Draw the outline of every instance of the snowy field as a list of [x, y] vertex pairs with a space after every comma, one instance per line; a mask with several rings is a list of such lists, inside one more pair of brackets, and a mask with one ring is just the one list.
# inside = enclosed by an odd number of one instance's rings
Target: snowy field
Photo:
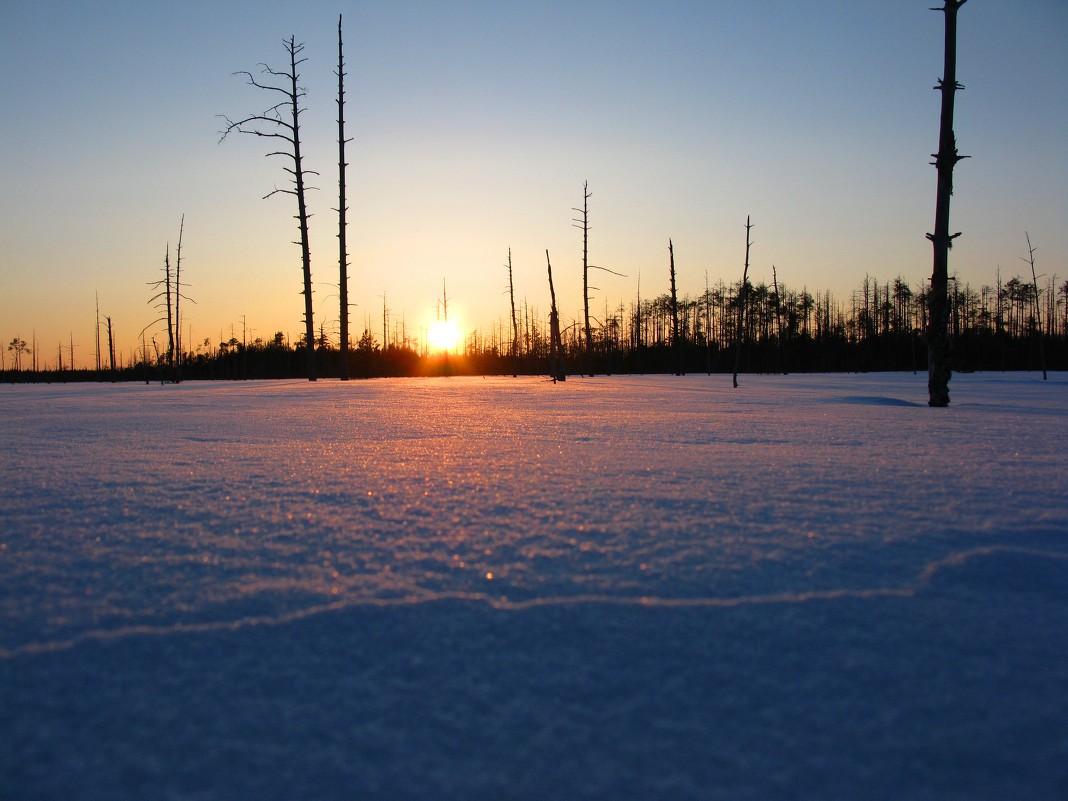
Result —
[[955, 375], [950, 409], [928, 409], [925, 374], [742, 376], [736, 391], [727, 376], [573, 378], [558, 386], [536, 378], [26, 386], [0, 386], [0, 797], [5, 800], [600, 799], [753, 799], [1068, 799], [1068, 374]]

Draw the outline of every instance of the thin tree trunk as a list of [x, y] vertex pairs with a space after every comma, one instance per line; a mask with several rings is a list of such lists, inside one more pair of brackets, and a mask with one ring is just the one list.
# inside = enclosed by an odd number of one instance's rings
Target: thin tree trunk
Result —
[[349, 380], [349, 339], [348, 264], [346, 234], [347, 221], [346, 186], [346, 172], [345, 147], [346, 141], [344, 126], [344, 72], [342, 30], [342, 16], [339, 14], [338, 29], [338, 132], [339, 156], [339, 204], [338, 208], [339, 222], [339, 258], [340, 280], [339, 286], [340, 304], [340, 380]]
[[181, 363], [181, 337], [180, 328], [181, 324], [180, 311], [180, 288], [181, 254], [184, 229], [184, 213], [180, 223], [180, 231], [177, 246], [174, 288], [174, 331], [171, 350], [171, 358], [172, 380], [177, 381]]
[[745, 330], [747, 301], [748, 275], [749, 259], [751, 243], [750, 238], [750, 231], [752, 227], [749, 216], [747, 216], [746, 229], [746, 240], [745, 259], [742, 283], [738, 298], [739, 308], [736, 336], [736, 347], [733, 380], [734, 389], [738, 387], [737, 375], [739, 371], [743, 339]]
[[95, 353], [96, 369], [97, 373], [99, 373], [101, 369], [101, 350], [100, 327], [99, 295], [97, 291], [95, 294], [96, 304], [96, 335], [95, 339], [96, 343], [96, 355]]
[[679, 336], [678, 306], [676, 284], [676, 275], [674, 261], [672, 239], [669, 240], [670, 284], [672, 316], [672, 348], [675, 364], [675, 376], [683, 376], [682, 357]]
[[298, 103], [299, 93], [296, 56], [298, 52], [294, 36], [288, 44], [291, 60], [291, 70], [289, 76], [292, 89], [291, 98], [293, 145], [294, 175], [298, 205], [298, 218], [303, 272], [307, 369], [308, 381], [316, 381], [315, 344], [310, 249], [306, 200], [299, 131], [299, 110]]
[[776, 305], [775, 309], [779, 359], [782, 372], [785, 376], [787, 372], [783, 340], [782, 321], [781, 311], [782, 309], [782, 300], [777, 282], [776, 266], [772, 265], [773, 275], [773, 288], [775, 293]]
[[513, 378], [517, 377], [518, 367], [518, 335], [519, 337], [514, 296], [514, 285], [511, 250], [509, 247], [508, 256], [508, 266], [509, 290], [513, 333], [512, 348], [513, 374]]
[[1039, 293], [1034, 257], [1035, 249], [1031, 245], [1029, 237], [1029, 233], [1025, 232], [1028, 246], [1029, 255], [1027, 259], [1030, 265], [1033, 279], [1034, 293], [1034, 325], [1038, 340], [1039, 348], [1040, 365], [1042, 370], [1043, 380], [1047, 381], [1047, 373], [1045, 361], [1040, 312]]
[[548, 250], [546, 250], [548, 277], [551, 299], [550, 322], [550, 375], [554, 382], [566, 380], [566, 370], [564, 369], [560, 325], [552, 274], [551, 263]]
[[109, 361], [112, 380], [115, 380], [115, 355], [112, 323], [111, 316], [106, 316], [107, 332], [107, 337], [109, 352]]
[[949, 387], [951, 372], [948, 326], [950, 311], [948, 289], [948, 252], [957, 234], [949, 235], [950, 199], [953, 191], [952, 174], [954, 166], [962, 157], [957, 153], [953, 123], [955, 91], [961, 87], [956, 80], [956, 44], [957, 10], [968, 0], [946, 0], [942, 10], [945, 15], [944, 75], [935, 89], [941, 91], [939, 150], [934, 157], [937, 174], [936, 212], [934, 233], [927, 235], [933, 244], [933, 266], [929, 307], [929, 323], [927, 331], [929, 364], [928, 373], [929, 407], [946, 407], [950, 404]]
[[585, 345], [586, 369], [587, 374], [593, 376], [593, 358], [592, 331], [590, 322], [589, 301], [589, 286], [588, 277], [589, 273], [588, 254], [588, 201], [592, 194], [588, 192], [588, 182], [584, 182], [583, 193], [584, 197], [582, 209], [574, 208], [572, 210], [581, 214], [581, 220], [575, 219], [574, 225], [582, 230], [582, 246], [583, 286]]
[[169, 258], [169, 243], [168, 243], [165, 256], [165, 294], [168, 343], [167, 356], [168, 378], [173, 378], [175, 345], [174, 338], [173, 307], [171, 277], [171, 268]]

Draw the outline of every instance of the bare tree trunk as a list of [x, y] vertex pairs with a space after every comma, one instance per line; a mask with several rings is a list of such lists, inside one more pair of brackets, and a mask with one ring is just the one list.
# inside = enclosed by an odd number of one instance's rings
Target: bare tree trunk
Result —
[[550, 359], [549, 363], [550, 375], [554, 382], [566, 380], [566, 370], [564, 369], [560, 326], [552, 275], [551, 264], [548, 250], [546, 250], [548, 277], [551, 299], [550, 322]]
[[165, 256], [165, 275], [164, 282], [165, 294], [166, 316], [168, 343], [167, 355], [168, 377], [170, 378], [173, 373], [174, 363], [174, 352], [175, 348], [174, 339], [173, 307], [171, 277], [172, 273], [169, 258], [169, 243], [168, 243]]
[[115, 380], [115, 355], [113, 334], [112, 321], [110, 316], [106, 316], [107, 332], [107, 337], [109, 352], [109, 361], [112, 380]]
[[957, 234], [949, 235], [950, 199], [953, 191], [952, 174], [955, 164], [963, 158], [957, 151], [953, 126], [954, 98], [957, 89], [964, 89], [956, 81], [956, 46], [957, 10], [968, 0], [946, 0], [942, 10], [945, 15], [944, 75], [935, 89], [941, 91], [939, 151], [934, 155], [937, 174], [935, 233], [926, 235], [933, 243], [933, 269], [931, 283], [929, 321], [927, 332], [929, 360], [928, 369], [929, 407], [946, 407], [950, 404], [949, 385], [951, 373], [949, 335], [948, 252]]
[[290, 54], [291, 68], [288, 77], [291, 83], [290, 101], [292, 112], [292, 117], [294, 176], [298, 206], [298, 218], [302, 256], [305, 316], [307, 372], [309, 382], [316, 380], [315, 348], [311, 270], [308, 218], [299, 131], [299, 110], [298, 102], [299, 94], [297, 69], [298, 61], [296, 56], [304, 46], [295, 46], [295, 37], [290, 39], [287, 48]]
[[1030, 265], [1032, 274], [1034, 290], [1034, 324], [1038, 339], [1040, 363], [1044, 381], [1048, 380], [1045, 361], [1040, 312], [1039, 293], [1034, 257], [1035, 249], [1031, 245], [1029, 237], [1029, 233], [1025, 232], [1028, 246], [1029, 257], [1026, 259]]
[[96, 303], [96, 335], [95, 339], [96, 343], [96, 370], [98, 374], [101, 369], [101, 350], [100, 327], [99, 295], [97, 291], [95, 295]]
[[679, 334], [678, 306], [676, 284], [676, 275], [674, 261], [672, 240], [669, 240], [670, 283], [672, 318], [672, 348], [675, 364], [675, 376], [683, 375], [682, 357]]
[[348, 264], [346, 234], [347, 221], [346, 186], [346, 174], [345, 147], [346, 141], [344, 127], [344, 72], [342, 30], [342, 18], [339, 14], [338, 29], [338, 133], [339, 155], [339, 204], [338, 208], [339, 222], [339, 258], [340, 280], [339, 286], [340, 304], [340, 380], [349, 380], [349, 339]]
[[177, 246], [174, 288], [174, 331], [171, 348], [171, 357], [172, 380], [178, 381], [181, 362], [181, 320], [180, 313], [181, 285], [180, 280], [182, 243], [184, 231], [184, 213], [180, 223], [180, 231]]
[[742, 346], [745, 329], [747, 301], [748, 277], [749, 258], [751, 245], [750, 236], [751, 225], [749, 216], [747, 216], [746, 229], [747, 233], [746, 238], [745, 260], [742, 283], [738, 297], [739, 309], [736, 336], [736, 347], [733, 380], [733, 387], [738, 388], [737, 376], [739, 371]]
[[784, 375], [788, 374], [787, 370], [783, 340], [782, 319], [782, 299], [777, 282], [776, 266], [772, 265], [773, 275], [773, 288], [775, 293], [776, 303], [776, 325], [780, 366]]
[[518, 369], [518, 338], [519, 334], [516, 313], [514, 294], [514, 286], [512, 262], [511, 249], [509, 248], [507, 265], [508, 271], [511, 317], [513, 332], [512, 348], [513, 374], [513, 378], [517, 377]]
[[[276, 189], [263, 197], [267, 198], [279, 192], [296, 196], [298, 208], [298, 223], [302, 258], [305, 334], [308, 380], [316, 380], [315, 344], [308, 217], [305, 195], [305, 176], [317, 173], [303, 168], [299, 131], [300, 101], [306, 94], [299, 84], [298, 66], [307, 60], [298, 57], [305, 45], [296, 43], [292, 36], [283, 43], [290, 58], [289, 71], [276, 71], [265, 65], [261, 72], [269, 77], [266, 83], [258, 81], [250, 72], [244, 71], [235, 74], [246, 75], [248, 84], [258, 88], [279, 93], [284, 99], [262, 113], [235, 122], [224, 116], [226, 126], [219, 141], [234, 131], [266, 138], [281, 139], [290, 149], [270, 152], [267, 156], [278, 155], [292, 159], [292, 167], [285, 167], [293, 182], [294, 189]], [[289, 122], [283, 115], [284, 110], [288, 110]]]
[[583, 289], [584, 311], [585, 352], [587, 374], [593, 376], [592, 330], [590, 322], [589, 303], [589, 291], [588, 234], [589, 230], [588, 219], [588, 201], [592, 194], [588, 192], [588, 182], [584, 182], [584, 187], [583, 191], [584, 197], [582, 209], [573, 208], [574, 211], [582, 215], [580, 219], [574, 219], [574, 227], [580, 228], [583, 236], [582, 243]]

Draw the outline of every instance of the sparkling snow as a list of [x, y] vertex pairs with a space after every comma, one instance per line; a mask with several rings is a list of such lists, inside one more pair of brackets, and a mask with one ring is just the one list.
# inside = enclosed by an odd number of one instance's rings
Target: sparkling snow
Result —
[[950, 409], [926, 408], [926, 376], [911, 374], [743, 376], [736, 391], [727, 376], [573, 378], [558, 386], [538, 378], [23, 386], [0, 386], [0, 799], [1061, 799], [1068, 797], [1068, 374], [955, 375]]

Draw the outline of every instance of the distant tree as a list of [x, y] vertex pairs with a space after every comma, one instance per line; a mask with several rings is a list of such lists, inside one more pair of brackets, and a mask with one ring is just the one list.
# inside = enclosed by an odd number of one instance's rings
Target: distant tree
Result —
[[581, 208], [572, 208], [582, 217], [573, 219], [573, 225], [582, 231], [582, 257], [585, 347], [586, 373], [592, 375], [593, 368], [592, 345], [592, 331], [590, 322], [589, 301], [589, 275], [588, 250], [589, 216], [588, 201], [591, 196], [586, 181], [583, 188], [583, 204]]
[[298, 67], [308, 59], [299, 57], [305, 47], [292, 36], [283, 43], [290, 60], [287, 70], [277, 71], [262, 63], [261, 74], [268, 76], [263, 83], [247, 71], [238, 71], [234, 75], [244, 75], [251, 86], [281, 95], [283, 99], [263, 112], [234, 121], [224, 115], [220, 115], [226, 124], [220, 138], [220, 143], [233, 131], [265, 138], [282, 140], [285, 149], [269, 152], [267, 156], [279, 155], [290, 160], [291, 166], [283, 167], [293, 182], [293, 189], [276, 188], [263, 199], [279, 193], [290, 194], [296, 197], [298, 209], [297, 215], [302, 257], [305, 332], [304, 336], [308, 381], [316, 380], [311, 268], [305, 177], [319, 173], [304, 169], [301, 150], [300, 129], [301, 100], [307, 95], [299, 83]]
[[101, 369], [101, 351], [100, 328], [99, 294], [96, 291], [95, 295], [96, 307], [96, 327], [95, 332], [96, 334], [95, 341], [96, 346], [95, 357], [96, 370], [98, 374]]
[[182, 350], [181, 343], [181, 326], [180, 301], [184, 299], [192, 301], [181, 294], [181, 279], [182, 249], [184, 230], [184, 212], [181, 218], [179, 235], [177, 244], [174, 283], [174, 331], [173, 335], [174, 353], [172, 368], [176, 370], [171, 379], [178, 381], [177, 369], [180, 367]]
[[1040, 363], [1043, 375], [1043, 381], [1048, 380], [1045, 362], [1045, 356], [1042, 336], [1041, 319], [1039, 299], [1039, 289], [1037, 279], [1034, 254], [1036, 249], [1030, 243], [1029, 233], [1025, 232], [1028, 248], [1028, 256], [1024, 260], [1029, 263], [1032, 275], [1034, 292], [1033, 296], [1034, 300], [1033, 326], [1037, 336], [1039, 347]]
[[589, 306], [591, 289], [598, 289], [589, 285], [589, 270], [598, 270], [622, 277], [626, 276], [607, 268], [589, 264], [589, 214], [588, 201], [592, 194], [588, 190], [588, 182], [584, 182], [583, 193], [583, 207], [571, 209], [582, 216], [578, 218], [573, 218], [573, 226], [582, 231], [583, 301], [583, 321], [584, 325], [586, 370], [587, 374], [593, 376], [593, 339]]
[[552, 275], [551, 263], [548, 250], [546, 250], [548, 277], [551, 301], [550, 320], [550, 355], [549, 362], [550, 376], [554, 382], [566, 380], [566, 371], [564, 367], [563, 350], [559, 317]]
[[114, 380], [116, 365], [112, 320], [110, 316], [106, 316], [107, 335], [109, 358], [110, 371]]
[[346, 233], [347, 224], [346, 177], [345, 143], [353, 140], [345, 138], [344, 119], [344, 71], [342, 29], [342, 16], [339, 14], [338, 29], [338, 135], [339, 157], [339, 205], [337, 210], [339, 217], [339, 259], [340, 281], [339, 285], [340, 319], [340, 378], [346, 381], [349, 377], [349, 337], [348, 264]]
[[774, 298], [776, 325], [776, 336], [780, 365], [782, 371], [784, 375], [788, 372], [786, 363], [782, 319], [782, 298], [777, 280], [777, 273], [775, 265], [772, 265]]
[[166, 322], [167, 341], [166, 360], [168, 372], [174, 372], [175, 334], [172, 287], [172, 272], [170, 260], [170, 250], [168, 241], [165, 252], [164, 277], [158, 281], [150, 283], [151, 288], [161, 290], [148, 301], [156, 304], [157, 309], [165, 314], [155, 320], [143, 329], [142, 333], [161, 322]]
[[679, 321], [678, 302], [676, 286], [676, 276], [673, 251], [673, 243], [669, 238], [670, 287], [671, 297], [672, 327], [672, 351], [675, 363], [675, 376], [683, 375], [683, 365], [679, 329]]
[[179, 370], [181, 352], [180, 327], [180, 300], [195, 301], [180, 292], [180, 275], [182, 243], [184, 232], [184, 213], [181, 220], [175, 266], [172, 271], [169, 242], [165, 250], [164, 277], [155, 282], [150, 282], [149, 286], [158, 291], [148, 302], [154, 303], [161, 316], [142, 329], [142, 336], [149, 329], [161, 323], [165, 323], [167, 332], [166, 369], [166, 379], [176, 382], [179, 380]]
[[927, 334], [929, 363], [928, 368], [929, 407], [946, 407], [950, 404], [949, 383], [951, 377], [950, 344], [948, 329], [950, 310], [948, 287], [948, 252], [959, 233], [951, 235], [949, 231], [950, 199], [953, 191], [952, 176], [954, 165], [963, 158], [957, 151], [953, 123], [955, 91], [965, 88], [956, 82], [956, 45], [957, 11], [968, 0], [946, 0], [942, 9], [931, 9], [944, 12], [945, 18], [944, 69], [943, 77], [934, 88], [941, 92], [939, 148], [933, 163], [937, 170], [936, 214], [934, 233], [926, 235], [933, 244], [934, 257], [930, 292]]
[[740, 366], [742, 343], [746, 327], [746, 318], [749, 260], [751, 244], [750, 233], [752, 227], [749, 216], [747, 216], [745, 258], [743, 276], [738, 298], [738, 310], [737, 325], [735, 333], [736, 343], [733, 382], [734, 389], [738, 387], [737, 378]]
[[7, 350], [12, 352], [14, 363], [14, 370], [18, 371], [21, 370], [21, 359], [23, 354], [29, 354], [30, 352], [27, 342], [16, 335], [7, 346]]
[[517, 377], [518, 369], [518, 348], [519, 332], [516, 314], [511, 248], [509, 247], [507, 267], [508, 272], [511, 318], [513, 333], [511, 351], [513, 370], [513, 377]]

